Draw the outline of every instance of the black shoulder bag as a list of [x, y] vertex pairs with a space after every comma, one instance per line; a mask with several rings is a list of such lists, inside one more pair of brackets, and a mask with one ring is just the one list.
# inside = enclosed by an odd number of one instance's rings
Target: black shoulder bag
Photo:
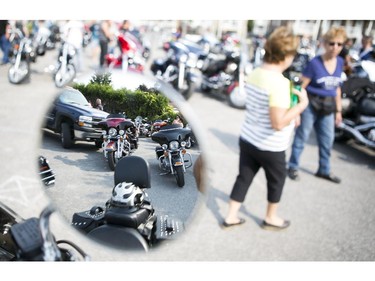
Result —
[[313, 108], [316, 113], [320, 115], [327, 115], [332, 113], [336, 111], [336, 102], [335, 97], [329, 96], [321, 96], [312, 94], [308, 94], [309, 101]]

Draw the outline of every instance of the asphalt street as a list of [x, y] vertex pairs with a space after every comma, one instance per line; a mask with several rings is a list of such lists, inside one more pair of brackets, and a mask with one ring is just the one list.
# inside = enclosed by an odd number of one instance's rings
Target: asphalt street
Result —
[[[239, 214], [246, 219], [246, 224], [229, 230], [220, 229], [220, 224], [227, 210], [228, 196], [237, 175], [239, 150], [238, 143], [239, 134], [245, 111], [230, 107], [221, 97], [202, 94], [198, 89], [188, 101], [187, 107], [191, 110], [193, 123], [199, 125], [198, 136], [204, 145], [202, 147], [206, 162], [205, 176], [207, 193], [198, 195], [190, 227], [178, 239], [148, 253], [129, 253], [102, 246], [80, 235], [67, 224], [65, 219], [59, 214], [54, 215], [51, 227], [56, 236], [73, 241], [87, 251], [95, 261], [357, 261], [375, 261], [375, 210], [374, 206], [375, 190], [374, 180], [375, 160], [374, 152], [352, 143], [346, 144], [335, 144], [332, 153], [332, 170], [343, 179], [339, 185], [314, 177], [318, 162], [317, 147], [313, 133], [301, 158], [301, 179], [298, 183], [287, 179], [280, 207], [280, 216], [291, 220], [291, 227], [282, 232], [269, 232], [259, 228], [266, 211], [266, 181], [262, 171], [256, 176]], [[44, 115], [57, 90], [47, 68], [56, 57], [52, 53], [40, 58], [32, 67], [33, 71], [29, 82], [22, 85], [12, 85], [7, 80], [7, 66], [0, 66], [0, 154], [1, 158], [0, 191], [0, 200], [13, 208], [24, 217], [37, 216], [50, 199], [44, 191], [38, 179], [36, 157], [40, 152], [42, 139], [41, 126]], [[86, 71], [93, 70], [97, 62], [97, 58], [85, 53]]]

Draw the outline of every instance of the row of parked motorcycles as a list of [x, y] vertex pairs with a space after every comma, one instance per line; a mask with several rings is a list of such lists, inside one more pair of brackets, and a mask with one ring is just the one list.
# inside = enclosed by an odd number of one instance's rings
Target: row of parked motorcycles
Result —
[[193, 132], [189, 126], [184, 127], [182, 121], [178, 118], [174, 120], [157, 120], [150, 122], [145, 118], [138, 116], [133, 120], [129, 119], [123, 114], [111, 114], [99, 124], [103, 130], [103, 143], [102, 148], [110, 166], [114, 163], [113, 167], [114, 173], [114, 186], [110, 199], [102, 205], [96, 205], [88, 210], [74, 213], [72, 219], [72, 225], [85, 235], [105, 245], [125, 250], [136, 250], [146, 252], [160, 245], [164, 241], [173, 239], [185, 229], [183, 221], [173, 215], [155, 210], [146, 191], [151, 187], [150, 170], [149, 163], [141, 157], [134, 155], [133, 151], [137, 149], [139, 137], [151, 138], [156, 143], [155, 154], [162, 175], [174, 175], [178, 186], [182, 188], [185, 184], [184, 175], [187, 169], [193, 165], [192, 156], [186, 150], [187, 142], [192, 143]]
[[[105, 65], [110, 69], [116, 69], [129, 70], [141, 73], [144, 71], [146, 63], [151, 51], [148, 43], [137, 30], [125, 31], [117, 33], [117, 41], [114, 48], [111, 48], [110, 52], [105, 55]], [[76, 76], [77, 71], [76, 67], [77, 49], [72, 44], [62, 41], [58, 56], [57, 63], [54, 69], [53, 76], [56, 87], [62, 88], [72, 82]], [[83, 47], [87, 46], [91, 39], [88, 34], [84, 40]]]
[[[26, 36], [20, 28], [16, 27], [12, 28], [9, 40], [11, 44], [11, 48], [9, 53], [10, 63], [10, 67], [8, 71], [8, 79], [11, 84], [20, 84], [26, 81], [30, 78], [31, 70], [31, 64], [36, 62], [38, 56], [44, 56], [48, 50], [53, 50], [59, 45], [58, 53], [55, 65], [53, 67], [52, 77], [56, 87], [61, 88], [73, 81], [76, 76], [77, 71], [76, 67], [77, 49], [71, 44], [63, 40], [58, 26], [54, 25], [49, 28], [41, 26], [36, 33], [29, 36]], [[84, 33], [82, 45], [85, 48], [91, 40], [91, 34], [87, 31]]]
[[8, 71], [8, 79], [10, 83], [15, 84], [19, 84], [27, 80], [30, 76], [30, 64], [36, 62], [38, 56], [43, 56], [47, 50], [52, 49], [55, 47], [56, 40], [58, 40], [50, 30], [46, 28], [41, 28], [37, 33], [30, 36], [26, 36], [22, 30], [17, 27], [13, 27], [9, 39], [11, 46], [9, 53], [10, 63], [10, 67]]
[[205, 37], [202, 37], [199, 41], [194, 41], [184, 38], [163, 43], [163, 48], [166, 53], [165, 58], [158, 58], [153, 61], [151, 65], [151, 71], [157, 78], [172, 85], [185, 99], [189, 99], [194, 91], [199, 88], [202, 92], [210, 95], [216, 93], [227, 98], [229, 102], [232, 106], [238, 107], [229, 97], [238, 85], [241, 55], [238, 46], [224, 42], [213, 42]]
[[192, 155], [186, 150], [197, 143], [191, 129], [188, 125], [184, 127], [182, 122], [177, 122], [169, 120], [155, 120], [152, 124], [140, 116], [137, 116], [134, 121], [128, 118], [123, 114], [109, 114], [106, 119], [102, 121], [98, 124], [102, 131], [102, 136], [103, 140], [101, 148], [111, 170], [115, 170], [118, 162], [123, 158], [132, 155], [138, 147], [139, 137], [149, 137], [159, 145], [155, 147], [156, 158], [163, 175], [171, 174], [175, 176], [177, 184], [180, 188], [185, 185], [185, 175], [186, 169], [192, 166]]

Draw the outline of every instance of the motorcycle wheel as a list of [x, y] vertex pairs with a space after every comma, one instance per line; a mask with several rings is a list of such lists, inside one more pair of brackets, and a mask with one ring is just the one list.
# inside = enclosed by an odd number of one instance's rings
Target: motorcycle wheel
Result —
[[205, 93], [209, 93], [210, 92], [210, 88], [207, 87], [207, 84], [206, 86], [203, 82], [200, 87], [201, 91]]
[[76, 71], [74, 66], [71, 64], [67, 64], [65, 73], [64, 71], [63, 73], [61, 69], [61, 64], [55, 73], [54, 80], [56, 87], [61, 88], [73, 81], [76, 75]]
[[73, 135], [69, 124], [67, 123], [62, 123], [61, 126], [61, 139], [62, 147], [65, 148], [70, 148], [72, 147], [74, 143], [73, 139]]
[[15, 84], [19, 84], [26, 80], [29, 77], [30, 73], [30, 66], [29, 62], [25, 61], [21, 61], [19, 67], [17, 68], [13, 65], [9, 68], [8, 73], [8, 79], [10, 83]]
[[228, 93], [227, 98], [229, 105], [235, 108], [241, 109], [245, 109], [245, 104], [246, 96], [244, 91], [243, 93], [237, 85], [236, 87], [232, 87], [234, 88]]
[[177, 183], [177, 184], [179, 187], [183, 187], [185, 185], [184, 174], [183, 167], [181, 166], [177, 166], [173, 168], [175, 168], [175, 175]]
[[192, 96], [193, 92], [193, 83], [189, 81], [187, 81], [187, 88], [181, 91], [182, 96], [187, 100]]
[[108, 153], [108, 160], [109, 168], [113, 171], [115, 170], [116, 164], [117, 160], [116, 162], [115, 152], [110, 152], [112, 153]]

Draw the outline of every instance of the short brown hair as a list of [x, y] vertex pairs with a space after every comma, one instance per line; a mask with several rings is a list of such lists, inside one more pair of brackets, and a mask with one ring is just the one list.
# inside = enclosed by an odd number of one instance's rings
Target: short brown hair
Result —
[[345, 42], [347, 38], [347, 35], [344, 27], [340, 26], [338, 27], [333, 27], [328, 30], [323, 36], [323, 40], [326, 42], [332, 41], [333, 39], [338, 38], [338, 37], [343, 39], [343, 42]]
[[293, 34], [292, 30], [286, 27], [282, 26], [275, 29], [268, 38], [265, 45], [265, 50], [264, 61], [268, 63], [278, 63], [284, 60], [287, 56], [292, 55], [292, 56], [296, 55], [299, 44], [299, 38]]

